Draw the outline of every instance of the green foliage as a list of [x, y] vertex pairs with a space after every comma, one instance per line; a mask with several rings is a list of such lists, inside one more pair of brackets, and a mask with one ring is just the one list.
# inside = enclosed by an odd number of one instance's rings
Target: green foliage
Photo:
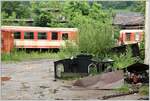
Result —
[[[90, 9], [90, 7], [87, 1], [82, 1], [82, 2], [81, 1], [70, 1], [70, 2], [67, 2], [65, 3], [64, 12], [67, 13], [70, 15], [71, 18], [75, 12], [76, 13], [76, 12], [80, 12], [82, 15], [88, 15], [89, 14], [89, 9]], [[70, 13], [72, 13], [70, 14]], [[69, 12], [69, 13], [68, 12]]]
[[[73, 57], [71, 56], [76, 56], [79, 52], [78, 46], [74, 43], [76, 42], [69, 41], [66, 41], [64, 47], [63, 45], [60, 51], [61, 53], [65, 53], [64, 54], [60, 54], [61, 56], [60, 57], [64, 58]], [[63, 55], [65, 56], [62, 56]]]
[[135, 2], [131, 8], [131, 11], [137, 12], [141, 12], [141, 13], [145, 14], [145, 7], [146, 3], [144, 2], [147, 0], [142, 0]]
[[140, 0], [136, 1], [98, 1], [98, 3], [101, 3], [103, 9], [107, 9], [111, 8], [112, 9], [116, 12], [140, 12], [144, 14], [145, 12], [145, 1], [147, 0]]
[[[58, 27], [76, 27], [76, 25], [74, 25], [73, 20], [76, 16], [76, 15], [80, 14], [84, 16], [87, 16], [101, 22], [106, 22], [111, 19], [109, 15], [109, 12], [111, 16], [112, 11], [110, 10], [120, 10], [127, 9], [131, 11], [135, 11], [144, 13], [145, 9], [145, 0], [140, 0], [142, 1], [2, 1], [2, 18], [8, 19], [9, 17], [13, 16], [13, 12], [16, 14], [15, 18], [20, 19], [29, 19], [31, 18], [35, 20], [34, 26], [39, 26]], [[12, 25], [12, 21], [10, 24], [9, 23], [4, 21], [4, 22], [1, 23], [7, 25]], [[68, 22], [62, 23], [61, 24], [61, 20], [63, 19]], [[103, 11], [108, 11], [108, 13], [107, 13]], [[20, 23], [22, 24], [20, 25], [26, 25], [24, 24]], [[59, 11], [54, 11], [57, 10]]]
[[16, 14], [16, 18], [20, 18], [18, 19], [23, 18], [29, 18], [30, 16], [30, 9], [29, 2], [27, 1], [2, 1], [2, 12], [6, 12], [4, 13], [8, 14], [8, 17], [13, 15], [13, 12], [17, 13]]
[[129, 92], [129, 87], [130, 89], [129, 85], [125, 84], [124, 85], [117, 89], [116, 90], [122, 93], [125, 93]]
[[102, 4], [104, 9], [112, 8], [115, 9], [126, 9], [126, 8], [131, 6], [135, 3], [132, 1], [100, 1], [98, 2]]
[[47, 13], [45, 14], [46, 13], [42, 13], [37, 17], [35, 19], [35, 25], [43, 27], [47, 27], [50, 26], [51, 20], [51, 15]]
[[49, 51], [45, 52], [33, 52], [35, 51], [28, 53], [27, 54], [26, 50], [23, 50], [17, 51], [19, 50], [15, 50], [9, 54], [2, 53], [1, 56], [1, 60], [4, 61], [20, 61], [34, 59], [57, 59], [64, 58], [60, 56], [65, 56], [65, 54], [61, 52], [56, 53], [48, 52]]
[[[100, 23], [102, 22], [95, 21], [92, 19], [91, 18], [87, 19], [83, 17], [83, 21], [81, 21], [81, 24], [79, 28], [80, 29], [79, 34], [79, 44], [78, 42], [79, 48], [80, 50], [88, 53], [94, 54], [100, 56], [103, 54], [105, 54], [109, 48], [113, 45], [113, 40], [112, 33], [113, 29], [111, 25], [104, 23]], [[81, 17], [80, 18], [81, 20]]]
[[[66, 2], [64, 7], [64, 11], [63, 13], [68, 21], [69, 21], [66, 25], [66, 27], [77, 27], [79, 30], [78, 37], [78, 41], [77, 43], [78, 47], [74, 47], [78, 50], [77, 52], [78, 54], [78, 51], [82, 51], [87, 53], [94, 54], [95, 56], [99, 55], [98, 56], [105, 54], [109, 48], [113, 45], [114, 40], [113, 39], [113, 33], [114, 29], [111, 24], [112, 23], [111, 12], [107, 12], [102, 10], [100, 4], [98, 4], [95, 2], [91, 5], [86, 1], [82, 2], [76, 1], [72, 1], [70, 2]], [[76, 50], [74, 48], [69, 46], [69, 48], [67, 49], [66, 47], [66, 50]], [[70, 51], [66, 52], [69, 53], [70, 53]], [[73, 56], [72, 52], [71, 53]]]
[[139, 92], [141, 95], [145, 95], [148, 96], [149, 94], [149, 86], [145, 86], [147, 85], [143, 86], [140, 88], [139, 87]]
[[118, 55], [113, 55], [113, 60], [115, 61], [114, 64], [114, 68], [116, 68], [120, 69], [125, 68], [130, 65], [136, 62], [135, 61], [136, 58], [132, 57], [132, 53], [130, 48], [128, 48], [126, 53]]

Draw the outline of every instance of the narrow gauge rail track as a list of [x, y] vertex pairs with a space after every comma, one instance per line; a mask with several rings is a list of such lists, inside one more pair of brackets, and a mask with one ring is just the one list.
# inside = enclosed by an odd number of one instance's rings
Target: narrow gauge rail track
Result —
[[102, 100], [106, 100], [110, 98], [122, 96], [130, 95], [131, 94], [138, 93], [140, 91], [131, 91], [126, 93], [122, 93], [111, 95], [104, 96], [103, 95]]

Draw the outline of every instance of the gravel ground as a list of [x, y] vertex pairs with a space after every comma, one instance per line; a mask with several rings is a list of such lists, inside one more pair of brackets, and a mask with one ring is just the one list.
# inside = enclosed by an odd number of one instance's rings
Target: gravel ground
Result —
[[[54, 81], [54, 66], [53, 64], [54, 60], [44, 59], [40, 60], [38, 60], [26, 61], [14, 63], [1, 63], [1, 69], [0, 67], [1, 73], [1, 75], [7, 77], [11, 77], [11, 79], [7, 81], [2, 81], [1, 84], [1, 99], [6, 100], [46, 100], [50, 99], [57, 100], [83, 100], [92, 99], [90, 100], [98, 99], [102, 99], [102, 95], [103, 96], [114, 94], [116, 93], [116, 91], [108, 90], [93, 90], [82, 88], [74, 87], [71, 85], [75, 82], [72, 80], [73, 81], [67, 80], [69, 81], [64, 80], [60, 80]], [[132, 94], [134, 95], [128, 95], [128, 96], [112, 98], [113, 99], [124, 100], [126, 99], [135, 100], [141, 97], [137, 94]]]

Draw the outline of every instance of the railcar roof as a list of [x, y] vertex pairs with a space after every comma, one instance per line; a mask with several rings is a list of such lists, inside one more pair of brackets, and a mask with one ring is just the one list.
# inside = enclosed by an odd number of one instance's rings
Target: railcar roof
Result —
[[21, 31], [19, 30], [24, 31], [43, 31], [41, 32], [47, 31], [45, 32], [50, 31], [78, 31], [78, 29], [76, 28], [56, 28], [44, 27], [40, 27], [26, 26], [1, 26], [1, 30], [14, 31]]
[[144, 32], [144, 30], [135, 29], [132, 29], [128, 30], [120, 30], [120, 32]]

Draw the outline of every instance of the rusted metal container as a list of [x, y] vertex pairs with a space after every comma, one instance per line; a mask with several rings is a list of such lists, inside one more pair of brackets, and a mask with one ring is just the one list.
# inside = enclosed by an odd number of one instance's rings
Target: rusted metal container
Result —
[[10, 53], [13, 48], [14, 44], [14, 41], [13, 32], [9, 31], [5, 31], [1, 30], [1, 47], [2, 53]]

